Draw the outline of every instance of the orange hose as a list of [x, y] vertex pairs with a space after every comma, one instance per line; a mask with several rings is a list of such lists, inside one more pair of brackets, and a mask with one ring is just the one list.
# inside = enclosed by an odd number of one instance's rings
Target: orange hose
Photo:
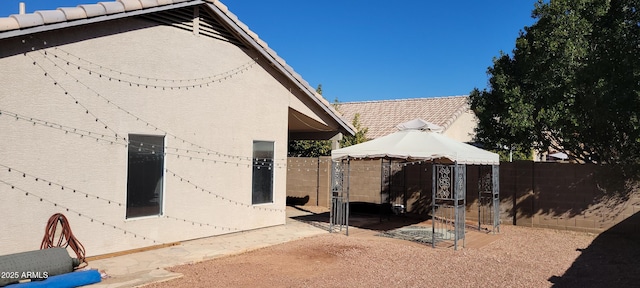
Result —
[[[84, 263], [87, 264], [85, 256], [85, 248], [75, 237], [72, 232], [70, 225], [66, 217], [60, 213], [56, 213], [50, 217], [45, 228], [45, 232], [40, 249], [44, 249], [56, 247], [60, 247], [64, 248], [71, 247], [75, 253], [80, 264]], [[56, 230], [58, 226], [59, 222], [62, 230], [56, 244], [54, 244], [55, 240]], [[74, 269], [80, 268], [79, 266]]]

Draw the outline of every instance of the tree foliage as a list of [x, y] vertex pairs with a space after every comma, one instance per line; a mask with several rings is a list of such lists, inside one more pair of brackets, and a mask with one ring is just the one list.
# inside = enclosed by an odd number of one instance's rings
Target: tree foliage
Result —
[[499, 155], [499, 161], [510, 162], [520, 160], [533, 160], [532, 150], [524, 151], [501, 149], [489, 149], [490, 151], [495, 153]]
[[289, 142], [288, 155], [290, 157], [309, 157], [330, 156], [332, 148], [332, 140], [294, 140]]
[[362, 124], [360, 122], [360, 114], [356, 113], [353, 118], [352, 123], [356, 131], [355, 136], [348, 135], [344, 136], [340, 143], [340, 147], [346, 147], [361, 143], [368, 141], [365, 134], [369, 131], [367, 127], [362, 127]]
[[546, 3], [538, 1], [531, 15], [538, 21], [530, 27], [525, 27], [518, 38], [512, 55], [501, 53], [493, 62], [493, 66], [488, 68], [489, 88], [481, 91], [475, 88], [470, 94], [471, 107], [479, 119], [475, 140], [489, 147], [507, 147], [522, 152], [532, 148], [542, 150], [550, 148], [560, 151], [566, 151], [575, 158], [587, 162], [638, 162], [640, 157], [640, 20], [638, 0], [556, 0]]

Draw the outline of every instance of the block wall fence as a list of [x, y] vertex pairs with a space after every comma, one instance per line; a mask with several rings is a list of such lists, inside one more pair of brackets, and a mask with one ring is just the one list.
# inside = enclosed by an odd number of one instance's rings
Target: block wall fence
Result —
[[[500, 163], [500, 207], [502, 224], [580, 231], [594, 233], [599, 233], [614, 228], [624, 233], [640, 233], [640, 221], [629, 221], [634, 214], [640, 215], [640, 189], [637, 181], [632, 180], [616, 167], [588, 164], [518, 161]], [[415, 215], [427, 216], [431, 210], [432, 170], [430, 163], [410, 164], [401, 168], [396, 167], [391, 170], [390, 185], [381, 185], [381, 160], [352, 160], [350, 166], [350, 203], [381, 204], [381, 190], [390, 195], [391, 203], [404, 204], [408, 213]], [[307, 158], [293, 157], [288, 159], [287, 176], [287, 196], [289, 204], [319, 206], [328, 207], [331, 184], [331, 157]], [[471, 222], [478, 221], [478, 180], [481, 166], [468, 165], [467, 170], [466, 220]]]

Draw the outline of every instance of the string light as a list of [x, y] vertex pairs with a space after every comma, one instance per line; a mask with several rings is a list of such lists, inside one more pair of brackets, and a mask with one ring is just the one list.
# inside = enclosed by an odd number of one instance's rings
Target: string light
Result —
[[[18, 190], [24, 192], [26, 196], [31, 196], [37, 198], [41, 202], [47, 202], [57, 207], [64, 209], [68, 212], [72, 212], [82, 217], [88, 218], [92, 222], [100, 223], [104, 226], [112, 227], [120, 230], [127, 234], [127, 232], [135, 237], [140, 235], [110, 224], [98, 220], [86, 214], [73, 209], [66, 206], [42, 197], [3, 180], [0, 180], [0, 182], [10, 187], [14, 190]], [[66, 187], [67, 191], [71, 191], [79, 195], [83, 195], [87, 198], [98, 200], [101, 200], [110, 204], [121, 206], [126, 206], [125, 204], [112, 200], [107, 199], [67, 187], [63, 185], [48, 181], [45, 179], [34, 176], [16, 169], [0, 164], [2, 167], [6, 168], [8, 172], [22, 173], [24, 177], [29, 177], [35, 179], [36, 181], [49, 182], [48, 186], [60, 186], [62, 191]], [[198, 224], [200, 226], [212, 227], [216, 229], [231, 231], [239, 231], [239, 228], [226, 227], [218, 224], [214, 224], [195, 221], [182, 218], [179, 218], [168, 215], [163, 215], [164, 218], [175, 219], [194, 225]], [[284, 212], [284, 210], [270, 209], [262, 208], [259, 210], [270, 211], [277, 211]], [[229, 199], [222, 199], [226, 201]]]
[[68, 126], [56, 123], [48, 120], [44, 120], [15, 113], [10, 111], [4, 110], [0, 110], [0, 116], [8, 116], [14, 119], [32, 123], [34, 125], [38, 125], [63, 131], [67, 134], [69, 133], [89, 138], [114, 144], [121, 144], [123, 143], [117, 142], [117, 138], [112, 135], [103, 134], [101, 133]]
[[[286, 167], [286, 164], [274, 164], [272, 159], [257, 159], [241, 156], [228, 156], [219, 154], [211, 155], [212, 156], [217, 156], [220, 158], [206, 158], [203, 152], [195, 151], [197, 155], [203, 155], [201, 156], [197, 156], [188, 153], [194, 150], [183, 149], [171, 147], [166, 147], [162, 153], [163, 156], [173, 156], [177, 159], [186, 160], [192, 160], [212, 162], [215, 164], [234, 164], [239, 167], [240, 165], [245, 166], [248, 168], [251, 167], [251, 163], [241, 162], [234, 160], [246, 160], [251, 159], [254, 167], [264, 167], [269, 169], [274, 168], [281, 168]], [[162, 152], [150, 147], [154, 144], [150, 143], [138, 141], [129, 141], [130, 145], [134, 145], [139, 152], [151, 153], [153, 155], [147, 155], [150, 159], [159, 157], [156, 153]], [[184, 151], [187, 153], [176, 153], [179, 151]], [[219, 157], [226, 157], [222, 159]], [[177, 152], [170, 152], [175, 151]]]
[[116, 229], [133, 236], [136, 238], [140, 237], [144, 240], [151, 240], [154, 244], [159, 242], [149, 237], [143, 236], [139, 234], [129, 231], [119, 227], [97, 219], [86, 214], [68, 207], [47, 199], [38, 195], [18, 187], [14, 185], [3, 180], [0, 180], [0, 182], [12, 188], [10, 190], [18, 190], [24, 193], [25, 196], [30, 196], [40, 200], [40, 202], [46, 202], [53, 205], [54, 207], [58, 207], [65, 210], [67, 212], [71, 212], [75, 215], [88, 219], [92, 222], [98, 223], [104, 226], [113, 227], [113, 229]]
[[[5, 110], [0, 110], [0, 116], [7, 116], [13, 119], [27, 122], [49, 128], [61, 130], [67, 134], [71, 134], [78, 135], [82, 138], [93, 139], [97, 141], [102, 141], [107, 143], [121, 145], [126, 147], [127, 144], [148, 145], [144, 148], [140, 148], [141, 151], [150, 152], [156, 152], [152, 149], [146, 147], [150, 147], [154, 144], [138, 141], [130, 141], [126, 143], [117, 142], [115, 137], [110, 135], [104, 134], [63, 125], [51, 121], [47, 121], [40, 119], [19, 114]], [[168, 150], [182, 151], [184, 153], [179, 153], [165, 152], [164, 155], [170, 155], [184, 159], [208, 161], [218, 164], [224, 164], [249, 165], [248, 163], [233, 161], [231, 160], [252, 160], [252, 157], [238, 156], [233, 156], [220, 153], [207, 153], [195, 150], [171, 147], [164, 147]], [[258, 159], [255, 164], [261, 166], [266, 166], [273, 167], [271, 162]], [[229, 160], [221, 160], [221, 158], [212, 159], [203, 157], [205, 154], [211, 156], [225, 157], [225, 159], [231, 159]], [[189, 153], [195, 153], [198, 155], [203, 155], [202, 157], [194, 156], [190, 156]], [[285, 167], [285, 165], [277, 164], [274, 167], [279, 168]]]
[[36, 182], [40, 181], [45, 183], [48, 182], [48, 186], [54, 186], [59, 187], [63, 190], [70, 191], [75, 194], [84, 196], [85, 198], [89, 198], [103, 201], [109, 204], [116, 204], [119, 206], [125, 206], [125, 204], [112, 200], [111, 200], [78, 190], [49, 180], [18, 170], [2, 164], [0, 164], [0, 167], [4, 167], [8, 172], [12, 172], [22, 174], [24, 179], [28, 177], [35, 180]]
[[[165, 152], [165, 155], [173, 156], [178, 159], [187, 160], [193, 160], [205, 162], [205, 161], [220, 164], [229, 164], [233, 165], [235, 164], [238, 168], [240, 165], [248, 167], [247, 168], [251, 167], [251, 163], [240, 162], [228, 160], [213, 159], [182, 154], [169, 152]], [[257, 167], [259, 168], [264, 167], [270, 169], [274, 167], [277, 168], [282, 168], [286, 167], [286, 164], [273, 164], [269, 161], [260, 160], [253, 162], [253, 167]]]
[[[161, 128], [146, 121], [123, 108], [82, 82], [77, 78], [73, 76], [67, 71], [65, 71], [62, 67], [46, 56], [47, 51], [42, 51], [38, 50], [43, 56], [46, 59], [50, 62], [57, 68], [73, 79], [77, 83], [79, 83], [87, 89], [94, 93], [97, 96], [101, 98], [111, 105], [124, 112], [132, 117], [136, 118], [136, 121], [140, 121], [152, 128], [165, 134], [166, 135], [171, 136], [178, 140], [182, 140], [184, 143], [189, 144], [193, 147], [204, 150], [203, 152], [211, 153], [216, 154], [223, 156], [239, 158], [244, 156], [238, 156], [227, 154], [209, 149], [181, 138]], [[86, 114], [90, 114], [90, 110], [85, 109]], [[95, 117], [96, 122], [99, 122], [99, 118]], [[74, 98], [76, 100], [76, 104], [80, 104], [78, 100]], [[42, 41], [45, 46], [47, 41]], [[38, 64], [43, 71], [44, 69], [42, 66]], [[287, 159], [277, 159], [283, 161]], [[66, 89], [64, 93], [68, 93]], [[109, 127], [105, 125], [105, 129]], [[126, 141], [126, 137], [122, 139]], [[246, 156], [247, 160], [250, 158]], [[23, 43], [27, 43], [24, 40]], [[44, 74], [47, 74], [46, 70]], [[33, 59], [34, 58], [29, 55]], [[117, 138], [117, 132], [116, 135]]]
[[[63, 130], [65, 134], [70, 133], [98, 140], [105, 137], [112, 138], [115, 140], [119, 140], [117, 132], [112, 129], [97, 117], [90, 111], [75, 97], [69, 93], [69, 91], [59, 84], [56, 78], [55, 78], [29, 53], [29, 57], [33, 60], [33, 64], [37, 66], [43, 71], [45, 76], [53, 80], [55, 86], [59, 86], [64, 92], [64, 94], [72, 98], [76, 104], [80, 105], [84, 109], [85, 113], [94, 116], [95, 121], [105, 125], [104, 127], [114, 132], [115, 136], [108, 135], [66, 126], [28, 117], [11, 112], [5, 111], [9, 115], [13, 116], [20, 120], [29, 121], [37, 125], [41, 125], [52, 128]], [[270, 169], [274, 166], [272, 160], [255, 160], [250, 157], [242, 156], [236, 156], [222, 153], [210, 150], [196, 144], [189, 142], [174, 135], [171, 135], [177, 139], [181, 139], [183, 143], [188, 143], [195, 147], [207, 150], [207, 156], [212, 154], [221, 157], [228, 157], [232, 159], [247, 160], [251, 160], [254, 166], [259, 168], [264, 167]], [[221, 160], [213, 160], [215, 164], [218, 162], [226, 164], [245, 164], [240, 162]], [[199, 154], [205, 152], [191, 149], [182, 149], [180, 150], [187, 153], [192, 152]], [[212, 160], [201, 157], [196, 157], [190, 156], [189, 159]], [[57, 67], [66, 73], [64, 75], [70, 75], [55, 63], [49, 59], [55, 67]], [[114, 105], [110, 100], [103, 97], [107, 103]], [[148, 127], [150, 125], [158, 130], [156, 127], [147, 122], [146, 121]], [[82, 83], [76, 78], [71, 76], [78, 83]], [[114, 141], [104, 140], [111, 143], [120, 143]], [[181, 155], [175, 152], [175, 156], [179, 158]], [[276, 167], [284, 167], [287, 165], [276, 165]], [[47, 58], [45, 50], [42, 55]], [[91, 88], [83, 84], [87, 89], [91, 89]], [[133, 116], [134, 115], [128, 112], [126, 113]], [[124, 142], [128, 140], [123, 137]], [[26, 52], [24, 56], [28, 56]]]
[[92, 116], [95, 121], [101, 124], [104, 128], [109, 130], [113, 132], [117, 138], [118, 133], [114, 130], [109, 127], [106, 123], [101, 120], [93, 113], [83, 104], [66, 89], [65, 89], [63, 85], [60, 85], [56, 79], [39, 63], [36, 60], [30, 53], [26, 53], [28, 57], [32, 59], [34, 65], [38, 67], [44, 72], [44, 76], [49, 78], [53, 80], [55, 86], [57, 86], [63, 91], [65, 96], [66, 95], [74, 100], [75, 104], [76, 104], [83, 108], [86, 114]]
[[[44, 76], [49, 78], [53, 81], [53, 85], [58, 87], [79, 106], [83, 108], [84, 112], [92, 117], [92, 122], [96, 122], [104, 125], [104, 128], [114, 132], [114, 136], [79, 129], [21, 115], [6, 111], [1, 112], [20, 120], [33, 122], [36, 125], [40, 125], [65, 131], [67, 133], [75, 134], [90, 138], [99, 139], [105, 138], [116, 140], [111, 143], [118, 143], [126, 146], [131, 144], [125, 137], [120, 138], [126, 143], [114, 142], [119, 140], [117, 131], [112, 129], [91, 111], [73, 95], [59, 82], [57, 78], [53, 77], [50, 72], [45, 69], [42, 63], [38, 63], [31, 53], [27, 55], [33, 60], [33, 64], [37, 66], [44, 72]], [[177, 157], [183, 156], [186, 160], [184, 153], [189, 153], [204, 154], [206, 152], [208, 156], [214, 155], [218, 157], [227, 157], [231, 159], [240, 160], [252, 161], [253, 166], [259, 168], [264, 167], [271, 169], [274, 165], [273, 159], [254, 159], [250, 157], [226, 154], [211, 150], [178, 137], [167, 132], [150, 123], [143, 120], [124, 109], [80, 81], [62, 68], [47, 55], [47, 51], [41, 52], [39, 51], [44, 58], [48, 60], [56, 67], [62, 71], [67, 75], [103, 99], [109, 104], [114, 106], [132, 116], [145, 123], [149, 126], [156, 129], [185, 143], [204, 151], [189, 149], [175, 148], [183, 153], [168, 153]], [[25, 178], [29, 176], [37, 181], [48, 182], [48, 186], [56, 186], [61, 190], [70, 191], [83, 195], [88, 198], [104, 201], [110, 204], [122, 206], [125, 204], [73, 189], [66, 186], [42, 179], [14, 169], [15, 172], [22, 173]], [[52, 204], [56, 207], [60, 207], [74, 213], [78, 213], [78, 216], [88, 218], [91, 222], [95, 221], [103, 226], [107, 226], [122, 230], [125, 234], [129, 234], [135, 237], [139, 235], [110, 224], [105, 223], [77, 211], [21, 189], [28, 196], [36, 197], [42, 202], [48, 202]], [[273, 209], [255, 206], [228, 199], [216, 194], [216, 196], [233, 204], [260, 210], [284, 212], [286, 210], [280, 209]], [[236, 228], [223, 227], [165, 215], [164, 217], [181, 221], [197, 225], [231, 230], [239, 230]], [[226, 164], [246, 164], [249, 168], [249, 164], [233, 161], [207, 159], [203, 157], [189, 155], [188, 159], [202, 160], [217, 161]], [[130, 85], [134, 84], [138, 86], [143, 85], [146, 87], [179, 88], [183, 87], [187, 88], [191, 87], [194, 88], [199, 85], [166, 86], [150, 85], [142, 83], [129, 82]], [[110, 81], [115, 80], [122, 81], [122, 79], [117, 79], [90, 69], [86, 69], [91, 75], [97, 75], [99, 78], [108, 77]], [[242, 65], [249, 65], [248, 68], [241, 66], [234, 72], [235, 69], [224, 73], [238, 73], [238, 71], [243, 71], [253, 66], [256, 62], [254, 61]], [[223, 80], [230, 79], [232, 75], [228, 75], [223, 78], [215, 79], [209, 83]], [[191, 184], [196, 188], [212, 194], [213, 193], [195, 184]], [[0, 181], [5, 184], [11, 186], [11, 190], [17, 187], [1, 180]], [[169, 81], [169, 79], [153, 79], [157, 81]], [[279, 164], [274, 167], [286, 167], [286, 165]], [[2, 165], [11, 173], [12, 169]], [[104, 67], [113, 73], [117, 71]], [[184, 81], [195, 81], [198, 79], [188, 79]], [[85, 69], [81, 68], [78, 64], [77, 69]], [[151, 80], [154, 78], [146, 78], [146, 80]], [[54, 53], [54, 59], [58, 57]], [[188, 179], [186, 183], [192, 183]], [[202, 87], [201, 83], [198, 87]], [[157, 241], [153, 240], [154, 244]], [[179, 176], [181, 179], [185, 179]]]
[[[191, 142], [175, 135], [149, 122], [142, 119], [141, 117], [137, 116], [123, 108], [101, 94], [82, 82], [77, 78], [73, 76], [58, 65], [53, 62], [52, 60], [48, 59], [51, 62], [59, 69], [63, 71], [67, 75], [72, 78], [78, 83], [80, 84], [100, 98], [107, 102], [106, 103], [111, 105], [122, 111], [128, 115], [134, 118], [138, 121], [155, 130], [165, 134], [172, 137], [177, 140], [179, 140], [186, 144], [190, 144], [191, 146], [201, 150], [200, 151], [191, 149], [184, 149], [185, 151], [189, 151], [212, 154], [222, 156], [238, 159], [242, 159], [243, 158], [250, 161], [251, 157], [242, 156], [238, 156], [227, 154], [217, 151], [209, 149], [197, 144]], [[87, 113], [90, 112], [86, 109]], [[96, 117], [96, 122], [98, 119]]]
[[179, 221], [190, 224], [193, 226], [199, 225], [201, 227], [212, 227], [215, 229], [225, 230], [230, 231], [241, 231], [241, 229], [236, 228], [232, 228], [223, 226], [206, 223], [203, 223], [189, 220], [165, 215], [164, 217], [168, 219], [172, 219], [178, 221]]
[[[175, 88], [179, 89], [198, 88], [208, 87], [210, 84], [219, 83], [223, 80], [232, 79], [233, 76], [243, 73], [257, 64], [257, 57], [232, 69], [224, 72], [209, 76], [189, 79], [167, 79], [150, 77], [124, 72], [101, 65], [72, 54], [57, 47], [53, 47], [54, 50], [58, 50], [71, 57], [76, 58], [80, 61], [85, 62], [100, 69], [107, 70], [108, 72], [118, 74], [115, 76], [90, 69], [64, 57], [61, 54], [45, 50], [42, 54], [46, 57], [50, 54], [66, 63], [67, 66], [73, 66], [79, 70], [87, 71], [89, 75], [95, 75], [101, 78], [109, 79], [109, 81], [117, 80], [119, 82], [140, 87], [163, 89], [169, 88], [171, 89]], [[127, 80], [119, 76], [127, 76], [154, 83], [146, 83]], [[166, 83], [178, 83], [173, 85], [169, 85], [157, 84], [157, 82]], [[192, 84], [187, 84], [183, 85], [183, 83], [188, 83], [195, 82]]]
[[[112, 143], [121, 143], [116, 141], [104, 140], [103, 137], [108, 137], [120, 140], [127, 140], [125, 137], [117, 138], [118, 133], [114, 130], [110, 128], [102, 121], [95, 117], [95, 122], [99, 122], [106, 125], [104, 127], [114, 132], [116, 136], [111, 136], [70, 127], [57, 124], [53, 124], [47, 125], [45, 121], [32, 120], [32, 117], [21, 116], [15, 113], [5, 111], [9, 115], [13, 116], [21, 120], [29, 121], [52, 128], [57, 128], [69, 133], [80, 135], [82, 137], [87, 136], [94, 139]], [[220, 152], [207, 149], [201, 146], [180, 138], [165, 131], [152, 124], [140, 119], [139, 117], [136, 117], [137, 120], [145, 122], [149, 126], [174, 137], [175, 139], [180, 140], [184, 143], [188, 143], [192, 146], [206, 151], [202, 151], [190, 149], [179, 149], [186, 152], [186, 153], [193, 152], [200, 154], [214, 155], [222, 157], [229, 157], [230, 159], [251, 160], [251, 157], [230, 155]], [[76, 104], [78, 104], [85, 108], [85, 114], [95, 115], [91, 112], [73, 96], [64, 89], [66, 95], [68, 95], [74, 99]], [[222, 163], [228, 164], [232, 163], [237, 164], [244, 164], [230, 161], [219, 161]], [[210, 160], [202, 157], [189, 157], [192, 158], [196, 158], [202, 160]], [[108, 103], [112, 104], [114, 103], [105, 98]], [[101, 137], [91, 136], [92, 133], [100, 136]], [[44, 66], [38, 65], [42, 69], [44, 70]], [[120, 110], [125, 110], [118, 106], [117, 106]], [[133, 114], [127, 112], [127, 114], [134, 116]], [[181, 154], [176, 154], [178, 158]], [[46, 75], [50, 75], [47, 72]]]
[[[326, 172], [331, 171], [331, 164], [337, 162], [330, 159], [326, 160], [318, 159], [306, 159], [306, 157], [290, 157], [287, 161], [287, 171], [300, 172]], [[350, 172], [376, 172], [380, 171], [379, 166], [384, 165], [380, 162], [381, 158], [358, 158], [356, 159], [351, 159], [351, 165], [348, 166]], [[401, 169], [405, 167], [426, 164], [432, 164], [434, 160], [415, 160], [417, 161], [404, 162], [394, 161], [388, 166], [392, 169]], [[361, 166], [361, 162], [378, 162], [376, 163], [367, 163]], [[323, 166], [328, 168], [319, 168], [319, 166]], [[344, 163], [339, 161], [336, 163]], [[343, 164], [346, 168], [347, 165]]]
[[189, 184], [194, 187], [194, 189], [198, 190], [204, 193], [209, 193], [207, 194], [212, 195], [216, 198], [219, 198], [224, 201], [228, 201], [230, 203], [247, 208], [253, 208], [254, 210], [271, 211], [276, 211], [283, 212], [286, 210], [282, 209], [267, 208], [244, 203], [230, 199], [209, 190], [204, 188], [201, 186], [192, 182], [192, 181], [183, 177], [168, 169], [164, 169], [168, 174], [179, 179], [180, 181], [185, 182]]
[[[223, 157], [236, 160], [252, 160], [252, 157], [243, 156], [239, 156], [231, 155], [213, 151], [209, 152], [198, 150], [167, 146], [164, 150], [170, 151], [174, 151], [173, 155], [187, 156], [187, 158], [189, 153], [198, 155], [202, 155], [202, 157], [207, 156], [214, 156]], [[140, 141], [129, 140], [130, 145], [140, 145], [144, 146], [145, 144], [150, 145], [147, 143]], [[184, 152], [186, 154], [179, 154], [180, 151]], [[142, 147], [143, 150], [148, 148]], [[198, 159], [203, 159], [201, 158], [194, 157]], [[169, 151], [167, 154], [171, 154]], [[210, 158], [204, 158], [208, 160]], [[148, 151], [151, 152], [151, 150]]]
[[[28, 177], [35, 180], [36, 182], [40, 181], [41, 182], [48, 183], [48, 186], [54, 186], [59, 187], [63, 190], [70, 191], [75, 194], [84, 196], [86, 198], [101, 200], [110, 204], [121, 206], [126, 206], [125, 204], [120, 202], [84, 192], [80, 190], [42, 178], [0, 163], [0, 167], [4, 168], [10, 173], [22, 174], [23, 179]], [[250, 208], [252, 207], [257, 210], [270, 211], [285, 211], [282, 209], [277, 209], [260, 207], [247, 204], [227, 198], [221, 195], [215, 193], [198, 185], [193, 183], [193, 181], [187, 179], [167, 169], [164, 170], [174, 177], [178, 178], [182, 182], [186, 182], [193, 186], [196, 189], [214, 196], [221, 199], [223, 201], [228, 201], [231, 203], [245, 207]]]

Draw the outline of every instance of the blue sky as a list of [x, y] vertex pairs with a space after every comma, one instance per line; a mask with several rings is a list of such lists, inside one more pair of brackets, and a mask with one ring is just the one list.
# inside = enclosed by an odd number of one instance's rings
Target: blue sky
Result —
[[[222, 0], [224, 4], [268, 44], [315, 88], [321, 83], [324, 97], [331, 101], [337, 99], [341, 102], [443, 96], [466, 95], [475, 87], [482, 89], [487, 85], [486, 69], [492, 64], [492, 58], [499, 55], [500, 50], [511, 53], [520, 30], [535, 23], [530, 16], [536, 0], [498, 0], [484, 1], [470, 0], [448, 1], [399, 0], [394, 1], [372, 0]], [[67, 7], [108, 0], [1, 0], [0, 17], [18, 13], [18, 2], [26, 2], [27, 14], [37, 10]]]

